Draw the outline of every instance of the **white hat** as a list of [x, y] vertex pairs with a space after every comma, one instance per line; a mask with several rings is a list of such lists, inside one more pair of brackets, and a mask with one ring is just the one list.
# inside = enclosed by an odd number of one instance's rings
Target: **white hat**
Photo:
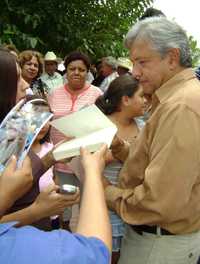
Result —
[[44, 59], [44, 61], [56, 61], [57, 63], [57, 58], [54, 52], [50, 51], [49, 51], [45, 54]]
[[117, 63], [118, 67], [122, 67], [128, 69], [130, 71], [132, 71], [133, 64], [132, 63], [129, 59], [124, 57], [120, 57], [119, 59], [118, 57]]

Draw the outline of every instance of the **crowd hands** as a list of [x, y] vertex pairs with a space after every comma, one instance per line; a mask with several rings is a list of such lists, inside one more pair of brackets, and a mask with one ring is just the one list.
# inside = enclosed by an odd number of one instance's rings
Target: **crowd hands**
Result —
[[[80, 149], [81, 162], [84, 169], [83, 190], [81, 206], [81, 212], [79, 221], [76, 232], [90, 238], [92, 236], [97, 238], [104, 242], [108, 249], [111, 250], [111, 231], [106, 207], [102, 185], [102, 174], [105, 164], [105, 159], [107, 150], [107, 146], [104, 144], [99, 150], [94, 153], [91, 153], [84, 148]], [[9, 220], [9, 215], [4, 218], [4, 214], [14, 203], [18, 199], [24, 194], [29, 191], [33, 183], [33, 179], [31, 163], [29, 157], [26, 157], [20, 168], [17, 168], [16, 162], [16, 158], [13, 156], [5, 169], [0, 176], [0, 215], [2, 218], [1, 222], [8, 222], [12, 220], [21, 221], [16, 211], [16, 219], [14, 215]], [[59, 193], [60, 187], [56, 185], [48, 185], [38, 196], [26, 213], [26, 207], [24, 210], [24, 215], [27, 215], [28, 221], [23, 221], [26, 217], [22, 217], [22, 222], [17, 223], [16, 226], [19, 226], [29, 224], [41, 218], [47, 217], [63, 213], [65, 208], [77, 203], [80, 201], [80, 193], [79, 189], [75, 194], [63, 194]], [[98, 204], [100, 211], [96, 212], [96, 205]], [[102, 227], [98, 224], [101, 217]]]
[[[56, 215], [61, 215], [64, 211], [64, 209], [80, 202], [80, 191], [78, 188], [75, 194], [70, 194], [66, 195], [60, 193], [60, 186], [52, 183], [39, 193], [39, 194], [35, 201], [27, 208], [23, 209], [23, 212], [4, 215], [8, 208], [12, 206], [16, 200], [17, 200], [29, 191], [33, 184], [34, 178], [33, 178], [31, 162], [30, 158], [27, 156], [19, 168], [17, 166], [17, 160], [15, 156], [12, 156], [7, 166], [0, 176], [0, 186], [1, 190], [0, 193], [1, 198], [0, 201], [1, 223], [11, 221], [18, 221], [17, 226], [21, 226], [29, 224], [46, 217], [50, 217]], [[104, 165], [112, 161], [108, 158], [112, 155], [112, 158], [118, 159], [118, 154], [123, 151], [127, 152], [127, 142], [121, 139], [117, 136], [115, 136], [111, 145], [111, 149], [107, 149], [106, 145], [102, 145], [101, 149], [92, 154], [84, 148], [80, 149], [81, 157], [81, 162], [84, 170], [84, 174], [81, 180], [84, 186], [84, 181], [90, 181], [93, 175], [94, 170], [105, 187], [111, 183], [103, 176]], [[55, 146], [42, 160], [46, 167], [45, 170], [46, 170], [57, 162], [52, 155]], [[71, 158], [66, 159], [62, 162], [69, 162]]]
[[[42, 190], [41, 190], [36, 199], [30, 206], [14, 213], [3, 215], [0, 221], [1, 223], [11, 221], [18, 221], [17, 226], [21, 226], [31, 224], [41, 219], [57, 215], [61, 216], [65, 208], [70, 207], [75, 204], [80, 204], [80, 191], [78, 188], [76, 193], [65, 195], [60, 193], [60, 186], [52, 183]], [[25, 194], [32, 188], [33, 180], [31, 161], [29, 157], [26, 157], [20, 168], [17, 168], [16, 156], [12, 156], [9, 163], [3, 172], [0, 178], [1, 180], [1, 184], [5, 187], [1, 193], [1, 197], [6, 197], [0, 201], [7, 201], [7, 208], [11, 207], [14, 203], [17, 200]], [[90, 180], [89, 175], [92, 177], [92, 171], [98, 172], [96, 173], [102, 176], [101, 179], [103, 186], [105, 187], [111, 183], [103, 176], [103, 170], [106, 164], [112, 162], [109, 158], [111, 155], [111, 159], [118, 159], [118, 154], [125, 150], [126, 153], [127, 143], [123, 140], [116, 136], [115, 136], [110, 150], [104, 145], [100, 150], [93, 154], [90, 154], [86, 149], [82, 148], [80, 149], [81, 157], [81, 162], [85, 173], [82, 178], [81, 181], [84, 187], [84, 182]], [[58, 144], [42, 158], [43, 165], [45, 166], [45, 170], [47, 170], [56, 163], [53, 154], [53, 150], [61, 144]], [[64, 163], [68, 162], [73, 158], [68, 158], [61, 161]]]

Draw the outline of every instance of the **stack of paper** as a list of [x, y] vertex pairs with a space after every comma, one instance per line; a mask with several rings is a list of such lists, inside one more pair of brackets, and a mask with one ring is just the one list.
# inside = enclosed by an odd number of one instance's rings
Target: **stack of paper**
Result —
[[83, 146], [87, 148], [91, 152], [98, 150], [103, 143], [105, 143], [110, 146], [114, 136], [117, 131], [116, 125], [111, 122], [94, 104], [90, 106], [85, 108], [71, 114], [67, 116], [55, 120], [51, 122], [52, 126], [53, 126], [64, 134], [69, 137], [74, 137], [76, 138], [62, 144], [53, 151], [54, 159], [59, 160], [66, 158], [80, 155], [80, 147]]

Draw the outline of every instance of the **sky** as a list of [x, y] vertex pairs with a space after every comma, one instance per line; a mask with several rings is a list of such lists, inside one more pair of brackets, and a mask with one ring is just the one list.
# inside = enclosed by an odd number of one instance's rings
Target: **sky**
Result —
[[169, 19], [173, 19], [181, 26], [187, 31], [188, 35], [189, 35], [193, 36], [196, 41], [197, 39], [199, 49], [200, 47], [200, 32], [199, 28], [200, 20], [200, 10], [198, 6], [199, 4], [199, 0], [191, 0], [187, 1], [181, 0], [154, 0], [154, 2], [153, 7], [161, 10]]

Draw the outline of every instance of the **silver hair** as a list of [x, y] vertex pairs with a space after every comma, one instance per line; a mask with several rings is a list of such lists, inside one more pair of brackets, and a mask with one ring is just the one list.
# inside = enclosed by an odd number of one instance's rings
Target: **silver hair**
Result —
[[136, 40], [140, 39], [149, 40], [152, 44], [154, 49], [161, 54], [163, 58], [171, 48], [178, 48], [180, 52], [180, 65], [184, 67], [191, 67], [192, 65], [191, 53], [188, 39], [186, 33], [178, 24], [163, 17], [151, 17], [137, 22], [128, 32], [124, 40], [125, 45], [129, 50], [132, 45]]
[[107, 57], [106, 57], [103, 59], [104, 63], [110, 66], [110, 68], [111, 66], [113, 70], [116, 70], [117, 68], [117, 61], [114, 57], [110, 56], [109, 56]]

